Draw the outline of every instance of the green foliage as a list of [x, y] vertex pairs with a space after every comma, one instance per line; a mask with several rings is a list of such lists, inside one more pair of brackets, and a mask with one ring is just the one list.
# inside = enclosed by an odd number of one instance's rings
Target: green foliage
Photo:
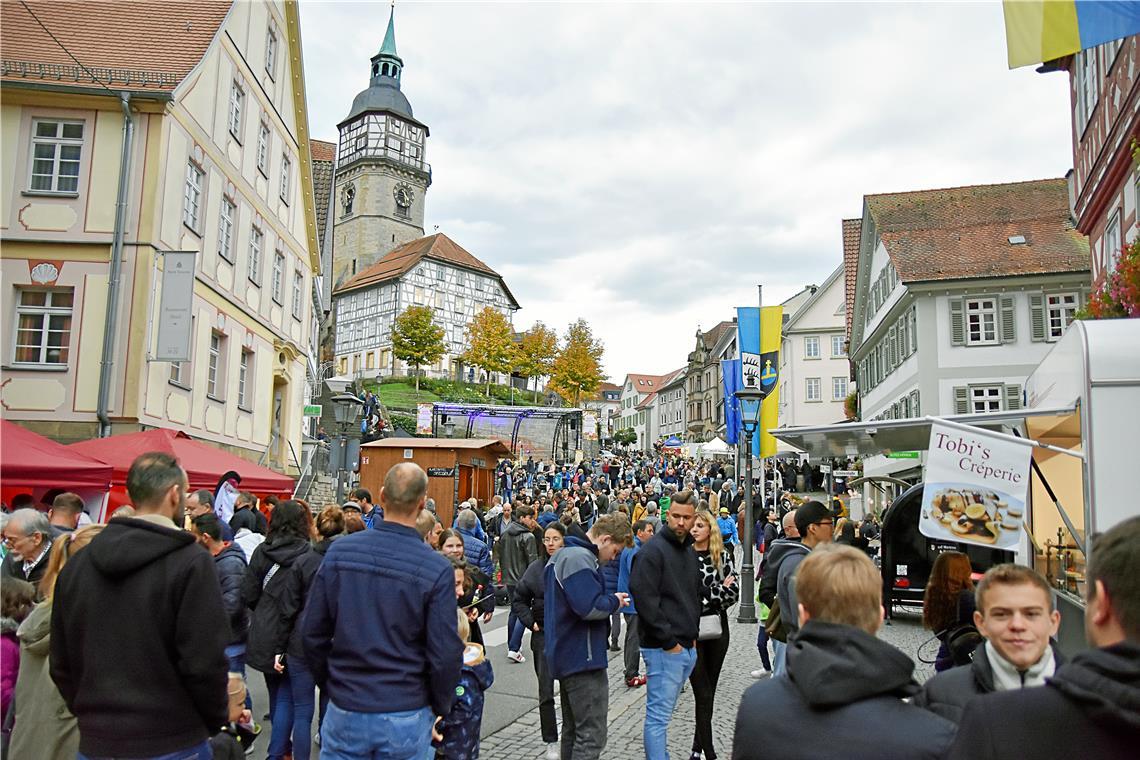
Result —
[[491, 307], [484, 307], [467, 326], [466, 331], [468, 347], [464, 354], [464, 361], [480, 368], [487, 372], [486, 395], [490, 398], [490, 375], [497, 373], [505, 373], [511, 370], [515, 352], [513, 329], [508, 319], [499, 311]]
[[631, 445], [637, 442], [637, 434], [632, 428], [620, 429], [614, 433], [613, 440], [616, 443], [620, 445]]
[[439, 360], [445, 353], [444, 329], [434, 323], [432, 309], [425, 306], [410, 306], [394, 320], [392, 334], [392, 350], [395, 357], [412, 365], [416, 371], [417, 381], [416, 388], [419, 389], [418, 379], [419, 369], [423, 364], [431, 364]]
[[844, 408], [846, 419], [851, 420], [857, 420], [859, 416], [858, 407], [858, 395], [857, 391], [851, 391], [845, 399], [844, 404]]
[[574, 406], [578, 406], [583, 396], [589, 396], [597, 390], [604, 378], [601, 366], [604, 347], [600, 340], [594, 338], [590, 327], [584, 319], [579, 319], [570, 325], [567, 331], [563, 348], [554, 361], [550, 385], [554, 391], [564, 398], [570, 400]]
[[[556, 332], [541, 322], [536, 322], [524, 335], [516, 348], [515, 363], [515, 370], [520, 376], [528, 380], [550, 374], [558, 351], [558, 340]], [[535, 387], [535, 398], [537, 399], [537, 387]]]

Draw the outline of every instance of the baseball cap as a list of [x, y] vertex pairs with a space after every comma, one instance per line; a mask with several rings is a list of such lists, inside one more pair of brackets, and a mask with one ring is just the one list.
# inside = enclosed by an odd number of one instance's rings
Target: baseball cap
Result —
[[358, 512], [362, 512], [361, 508], [358, 503], [351, 501], [342, 504], [342, 509], [346, 510], [350, 509], [355, 510]]
[[794, 519], [796, 527], [801, 535], [806, 534], [809, 526], [823, 521], [832, 519], [832, 514], [822, 503], [813, 500], [805, 503], [796, 510]]

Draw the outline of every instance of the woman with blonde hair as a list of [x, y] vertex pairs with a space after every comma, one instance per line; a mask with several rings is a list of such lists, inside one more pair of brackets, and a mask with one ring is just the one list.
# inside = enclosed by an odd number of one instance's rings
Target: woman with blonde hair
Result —
[[64, 566], [74, 554], [88, 545], [103, 529], [103, 524], [83, 527], [56, 540], [52, 548], [45, 573], [40, 584], [41, 602], [35, 606], [17, 630], [20, 647], [20, 668], [14, 691], [14, 723], [7, 756], [14, 758], [31, 757], [55, 758], [74, 757], [78, 754], [79, 734], [76, 718], [71, 714], [50, 675], [49, 664], [52, 600], [56, 581]]
[[698, 560], [701, 592], [701, 621], [699, 638], [696, 645], [697, 657], [690, 679], [693, 689], [696, 716], [694, 737], [692, 747], [692, 759], [716, 760], [716, 753], [713, 743], [712, 717], [716, 690], [722, 666], [729, 647], [729, 629], [727, 610], [738, 601], [739, 595], [732, 554], [724, 549], [723, 541], [716, 520], [707, 508], [698, 510], [691, 531]]
[[935, 671], [940, 672], [956, 665], [948, 647], [948, 633], [958, 626], [972, 624], [975, 605], [972, 569], [968, 556], [962, 552], [950, 551], [939, 554], [935, 561], [924, 591], [923, 612], [924, 627], [932, 631], [941, 643], [935, 662]]

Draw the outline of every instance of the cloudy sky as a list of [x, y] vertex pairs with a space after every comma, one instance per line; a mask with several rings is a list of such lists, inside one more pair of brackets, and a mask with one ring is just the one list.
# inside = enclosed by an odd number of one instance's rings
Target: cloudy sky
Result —
[[[841, 262], [841, 218], [861, 216], [863, 194], [1063, 176], [1071, 164], [1067, 77], [1007, 70], [1001, 3], [879, 3], [585, 4], [400, 2], [396, 11], [397, 46], [405, 65], [401, 88], [431, 132], [426, 154], [434, 169], [425, 222], [429, 235], [436, 226], [503, 275], [522, 306], [514, 322], [522, 330], [538, 319], [563, 331], [576, 318], [585, 317], [606, 345], [605, 371], [617, 383], [629, 372], [663, 373], [684, 364], [696, 330], [732, 317], [734, 305], [755, 305], [757, 284], [763, 284], [765, 303], [777, 303], [809, 283], [821, 283]], [[302, 2], [301, 17], [311, 130], [316, 137], [333, 141], [355, 94], [367, 86], [369, 59], [379, 48], [389, 15], [387, 2], [315, 2]]]

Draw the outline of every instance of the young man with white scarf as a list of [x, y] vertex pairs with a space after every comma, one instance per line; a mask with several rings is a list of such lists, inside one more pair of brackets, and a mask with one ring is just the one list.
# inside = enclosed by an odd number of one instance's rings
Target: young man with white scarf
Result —
[[929, 679], [913, 702], [957, 723], [961, 720], [965, 705], [979, 695], [1042, 685], [1065, 660], [1052, 640], [1059, 627], [1060, 613], [1056, 610], [1052, 591], [1044, 577], [1029, 567], [1003, 563], [988, 570], [977, 586], [974, 622], [986, 642], [974, 651], [972, 663], [947, 670]]

